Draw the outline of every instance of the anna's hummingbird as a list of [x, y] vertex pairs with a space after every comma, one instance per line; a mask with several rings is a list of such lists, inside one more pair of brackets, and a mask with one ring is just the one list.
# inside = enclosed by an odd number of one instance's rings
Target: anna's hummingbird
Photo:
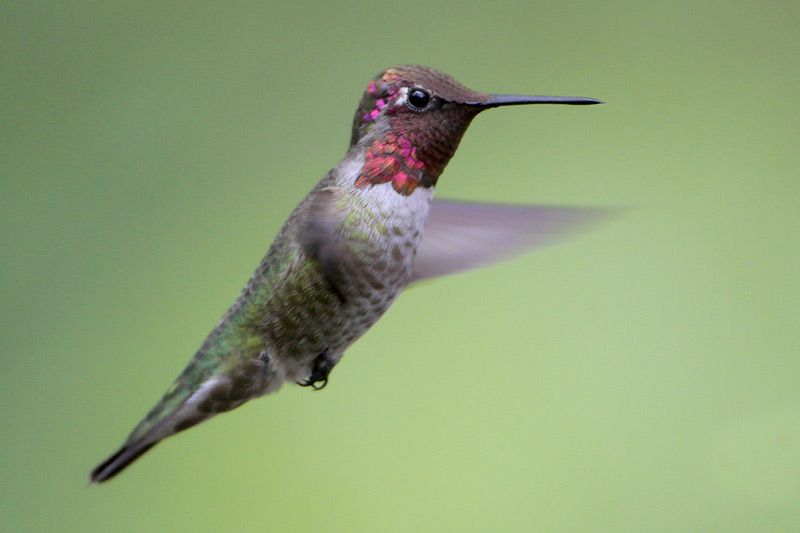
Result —
[[419, 66], [402, 66], [388, 69], [370, 81], [355, 114], [350, 145], [345, 157], [327, 174], [291, 214], [239, 296], [159, 402], [136, 427], [121, 448], [90, 472], [92, 483], [110, 479], [161, 440], [259, 396], [278, 390], [286, 380], [320, 390], [346, 349], [380, 318], [408, 283], [471, 268], [497, 260], [526, 246], [536, 245], [593, 214], [592, 210], [544, 207], [528, 207], [432, 201], [436, 183], [472, 119], [483, 110], [501, 106], [527, 104], [597, 104], [602, 102], [591, 98], [500, 95], [472, 91], [441, 71]]

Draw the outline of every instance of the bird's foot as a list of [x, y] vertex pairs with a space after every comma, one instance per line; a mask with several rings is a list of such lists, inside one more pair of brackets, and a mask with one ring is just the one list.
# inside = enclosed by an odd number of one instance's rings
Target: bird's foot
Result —
[[[329, 350], [326, 350], [319, 354], [314, 360], [311, 374], [304, 382], [297, 382], [301, 386], [308, 387], [308, 386], [312, 387], [315, 391], [323, 389], [327, 384], [329, 375], [336, 363], [330, 356]], [[321, 382], [321, 386], [317, 384]]]

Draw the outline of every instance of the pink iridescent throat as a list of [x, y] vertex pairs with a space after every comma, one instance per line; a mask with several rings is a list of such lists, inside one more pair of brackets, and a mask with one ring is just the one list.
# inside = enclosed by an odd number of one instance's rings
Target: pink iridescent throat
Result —
[[419, 184], [422, 177], [424, 164], [417, 156], [417, 150], [406, 138], [389, 132], [383, 140], [375, 140], [367, 150], [365, 163], [361, 172], [355, 182], [355, 187], [360, 187], [391, 182], [393, 189], [397, 192], [404, 195], [410, 195]]

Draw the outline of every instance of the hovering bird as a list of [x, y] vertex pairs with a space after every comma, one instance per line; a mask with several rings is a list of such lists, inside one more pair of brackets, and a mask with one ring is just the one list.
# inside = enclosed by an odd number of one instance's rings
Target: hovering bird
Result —
[[327, 385], [329, 374], [349, 346], [380, 318], [408, 284], [495, 262], [524, 248], [543, 244], [598, 215], [593, 209], [497, 205], [433, 200], [435, 184], [475, 115], [489, 108], [529, 104], [602, 104], [592, 98], [505, 95], [473, 92], [445, 73], [426, 67], [406, 65], [388, 69], [370, 81], [356, 111], [349, 148], [343, 159], [330, 170], [290, 215], [244, 289], [161, 399], [135, 428], [123, 445], [90, 473], [92, 483], [109, 480], [161, 440], [279, 388], [287, 381], [319, 389]]

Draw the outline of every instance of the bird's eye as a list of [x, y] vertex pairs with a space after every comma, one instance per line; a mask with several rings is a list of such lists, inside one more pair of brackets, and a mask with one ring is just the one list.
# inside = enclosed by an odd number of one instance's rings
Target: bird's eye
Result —
[[429, 94], [425, 91], [421, 89], [411, 89], [408, 94], [407, 99], [408, 104], [415, 110], [421, 110], [428, 106], [430, 102], [431, 98]]

